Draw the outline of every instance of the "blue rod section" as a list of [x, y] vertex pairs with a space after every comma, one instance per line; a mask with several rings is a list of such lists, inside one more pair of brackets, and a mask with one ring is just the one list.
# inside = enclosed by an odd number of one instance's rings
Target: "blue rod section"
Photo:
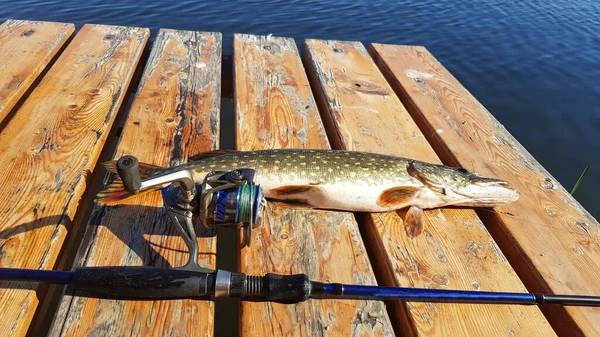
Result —
[[9, 268], [0, 268], [0, 280], [35, 282], [41, 282], [59, 284], [66, 284], [72, 282], [74, 273], [69, 271], [38, 270]]
[[[324, 284], [322, 294], [332, 298], [378, 299], [393, 298], [416, 302], [437, 302], [468, 303], [484, 303], [507, 304], [535, 304], [536, 300], [535, 295], [530, 293], [487, 292], [477, 291], [448, 290], [434, 289], [402, 288], [374, 286], [330, 284]], [[323, 297], [318, 294], [317, 297]]]

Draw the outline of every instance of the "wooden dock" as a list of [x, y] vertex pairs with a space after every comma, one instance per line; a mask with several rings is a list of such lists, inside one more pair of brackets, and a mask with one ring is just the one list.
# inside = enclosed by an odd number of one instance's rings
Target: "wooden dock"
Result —
[[[268, 273], [307, 273], [312, 279], [333, 282], [446, 289], [600, 295], [600, 225], [424, 47], [374, 44], [367, 49], [361, 42], [304, 40], [299, 51], [295, 39], [269, 36], [235, 35], [233, 57], [223, 57], [221, 33], [161, 29], [149, 45], [150, 30], [143, 28], [84, 24], [76, 33], [73, 24], [8, 20], [0, 26], [0, 240], [0, 267], [10, 267], [65, 270], [81, 266], [138, 265], [169, 267], [185, 264], [187, 249], [162, 207], [160, 192], [144, 194], [116, 206], [96, 205], [93, 200], [105, 173], [97, 163], [130, 154], [147, 163], [163, 166], [178, 165], [199, 152], [218, 149], [221, 132], [234, 132], [237, 150], [284, 148], [342, 149], [382, 153], [455, 166], [509, 181], [522, 194], [519, 202], [493, 209], [448, 208], [425, 211], [424, 231], [411, 231], [403, 222], [404, 211], [368, 214], [302, 209], [275, 202], [268, 208], [262, 225], [253, 232], [251, 247], [238, 248], [238, 270], [253, 275]], [[555, 336], [600, 336], [600, 309], [581, 307], [445, 304], [366, 301], [314, 300], [292, 305], [240, 302], [238, 333], [244, 336], [401, 336]], [[78, 297], [61, 287], [13, 282], [0, 282], [0, 335], [13, 336], [220, 336], [214, 327], [215, 315], [227, 315], [211, 301], [187, 300], [155, 301], [124, 301]], [[216, 268], [217, 235], [206, 229], [199, 236], [201, 266]], [[221, 99], [233, 97], [234, 125], [221, 124]]]

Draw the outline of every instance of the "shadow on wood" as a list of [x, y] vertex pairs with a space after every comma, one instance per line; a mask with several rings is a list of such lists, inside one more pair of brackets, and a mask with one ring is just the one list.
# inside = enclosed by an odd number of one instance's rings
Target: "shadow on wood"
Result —
[[[165, 209], [161, 207], [153, 207], [133, 205], [102, 205], [96, 207], [87, 226], [85, 236], [95, 233], [103, 226], [111, 233], [122, 241], [134, 253], [140, 258], [139, 262], [146, 261], [145, 265], [167, 267], [174, 267], [156, 250], [163, 249], [182, 252], [181, 250], [169, 248], [162, 243], [160, 237], [164, 235], [173, 236], [179, 236], [177, 229], [170, 219]], [[0, 255], [6, 255], [10, 247], [10, 241], [23, 233], [37, 230], [46, 226], [55, 225], [65, 220], [58, 216], [44, 217], [0, 231], [0, 240], [5, 241], [0, 247]], [[196, 233], [199, 238], [216, 236], [216, 231], [205, 227], [194, 217]], [[214, 256], [214, 252], [200, 252], [199, 257], [210, 254]], [[95, 247], [85, 247], [86, 254]], [[80, 266], [81, 261], [75, 261], [74, 267]], [[105, 221], [107, 216], [114, 218], [110, 221]], [[89, 244], [85, 237], [82, 244]], [[0, 283], [0, 288], [4, 287], [4, 283]]]

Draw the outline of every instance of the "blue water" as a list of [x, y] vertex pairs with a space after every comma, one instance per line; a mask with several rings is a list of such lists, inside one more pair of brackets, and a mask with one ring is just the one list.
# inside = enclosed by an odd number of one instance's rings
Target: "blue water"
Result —
[[246, 1], [242, 2], [200, 1], [143, 1], [125, 0], [110, 5], [107, 1], [0, 1], [0, 20], [11, 18], [71, 22], [80, 27], [85, 22], [149, 27], [155, 35], [158, 28], [168, 28], [223, 32], [225, 54], [231, 54], [233, 33], [271, 34], [294, 37], [299, 44], [305, 38], [358, 40], [366, 44], [373, 42], [424, 45], [450, 70], [567, 189], [571, 188], [586, 165], [591, 165], [591, 169], [575, 196], [596, 218], [600, 218], [600, 206], [595, 195], [600, 189], [600, 36], [600, 4], [597, 0], [512, 1], [488, 0], [471, 1], [431, 0], [407, 1], [358, 0], [348, 1]]

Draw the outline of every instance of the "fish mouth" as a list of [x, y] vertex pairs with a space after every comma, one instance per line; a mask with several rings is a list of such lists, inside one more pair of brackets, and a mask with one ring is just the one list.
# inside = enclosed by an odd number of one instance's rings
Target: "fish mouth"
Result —
[[495, 178], [480, 177], [465, 170], [445, 167], [441, 169], [441, 173], [432, 172], [432, 168], [415, 161], [414, 161], [408, 163], [407, 170], [408, 174], [417, 180], [431, 191], [441, 200], [450, 205], [460, 205], [477, 207], [480, 206], [491, 206], [508, 203], [515, 201], [519, 198], [519, 193], [514, 189], [508, 186], [508, 182]]
[[507, 182], [503, 180], [491, 178], [487, 178], [477, 177], [478, 178], [471, 179], [470, 183], [479, 186], [483, 187], [494, 186], [508, 186], [508, 182]]
[[519, 192], [515, 189], [510, 187], [506, 181], [497, 180], [493, 181], [486, 179], [486, 181], [476, 182], [465, 188], [461, 189], [453, 189], [452, 192], [466, 199], [466, 200], [460, 204], [466, 204], [474, 206], [492, 206], [498, 204], [507, 204], [518, 200], [520, 196]]

